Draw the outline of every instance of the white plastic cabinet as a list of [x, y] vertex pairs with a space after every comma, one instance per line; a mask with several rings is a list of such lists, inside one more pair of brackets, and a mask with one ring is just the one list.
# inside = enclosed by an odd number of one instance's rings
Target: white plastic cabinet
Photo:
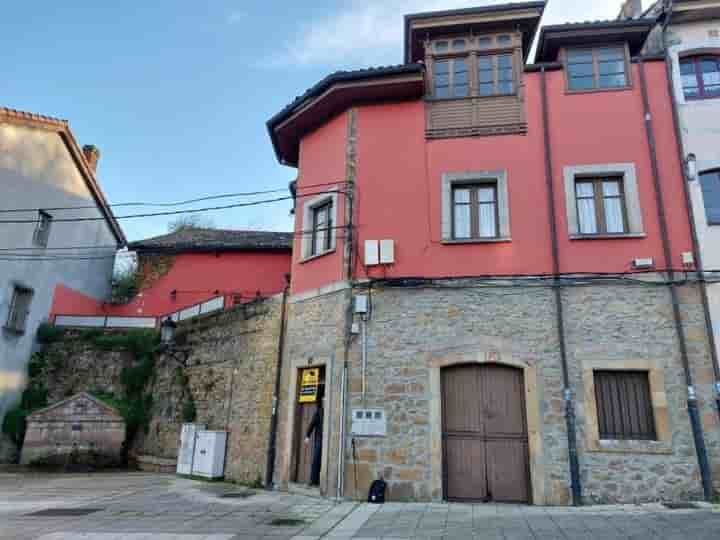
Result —
[[207, 429], [205, 424], [185, 423], [182, 427], [176, 472], [182, 475], [188, 475], [192, 474], [192, 468], [197, 432]]
[[192, 474], [210, 479], [221, 478], [224, 476], [225, 453], [227, 438], [227, 432], [223, 431], [198, 431], [196, 435], [195, 449], [192, 467]]

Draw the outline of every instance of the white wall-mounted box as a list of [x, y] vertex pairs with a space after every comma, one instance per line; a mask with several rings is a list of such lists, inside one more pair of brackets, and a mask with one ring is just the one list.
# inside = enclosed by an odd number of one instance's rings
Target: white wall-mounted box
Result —
[[379, 244], [378, 240], [365, 240], [365, 253], [364, 260], [365, 266], [370, 266], [379, 264]]
[[213, 479], [224, 477], [225, 451], [227, 440], [227, 432], [223, 431], [203, 431], [197, 431], [192, 470], [192, 474], [206, 478]]
[[633, 260], [633, 264], [634, 268], [639, 269], [645, 269], [654, 267], [654, 262], [653, 258], [637, 258]]
[[206, 430], [206, 425], [193, 423], [183, 423], [180, 438], [180, 447], [178, 453], [178, 458], [176, 472], [177, 474], [186, 475], [192, 474], [193, 459], [194, 455], [197, 431]]
[[395, 260], [394, 240], [388, 239], [384, 240], [380, 240], [380, 264], [393, 264]]

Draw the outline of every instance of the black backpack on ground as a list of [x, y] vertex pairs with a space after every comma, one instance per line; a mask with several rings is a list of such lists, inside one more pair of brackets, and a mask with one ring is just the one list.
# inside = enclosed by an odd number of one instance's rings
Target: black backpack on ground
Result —
[[373, 481], [370, 487], [368, 497], [368, 502], [376, 504], [383, 504], [385, 501], [386, 483], [382, 478], [377, 480]]

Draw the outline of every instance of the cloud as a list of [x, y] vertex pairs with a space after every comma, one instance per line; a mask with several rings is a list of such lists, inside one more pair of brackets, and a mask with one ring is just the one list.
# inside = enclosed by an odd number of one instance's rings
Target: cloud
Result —
[[[403, 19], [404, 14], [428, 11], [445, 10], [506, 3], [506, 0], [351, 0], [343, 8], [327, 16], [310, 21], [303, 25], [298, 33], [286, 43], [281, 55], [268, 59], [271, 65], [283, 65], [351, 67], [400, 63], [402, 59]], [[547, 25], [568, 21], [589, 20], [601, 18], [614, 18], [619, 11], [621, 0], [550, 0], [544, 20]]]

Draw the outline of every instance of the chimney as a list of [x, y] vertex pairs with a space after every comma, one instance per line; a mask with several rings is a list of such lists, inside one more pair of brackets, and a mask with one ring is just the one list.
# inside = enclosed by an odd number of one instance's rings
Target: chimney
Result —
[[642, 15], [643, 11], [642, 4], [642, 0], [625, 0], [621, 7], [620, 13], [618, 19], [622, 20], [627, 19], [634, 19], [638, 18]]
[[96, 146], [92, 145], [83, 145], [82, 149], [84, 156], [92, 172], [96, 174], [97, 166], [100, 156], [100, 151]]

